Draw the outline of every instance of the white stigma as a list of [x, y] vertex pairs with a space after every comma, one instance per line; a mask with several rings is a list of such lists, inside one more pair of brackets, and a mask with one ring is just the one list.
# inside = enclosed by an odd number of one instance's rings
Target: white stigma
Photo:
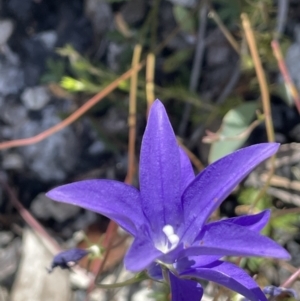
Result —
[[167, 242], [162, 246], [159, 248], [163, 253], [167, 253], [172, 250], [175, 249], [178, 244], [180, 239], [179, 238], [174, 232], [174, 228], [170, 225], [165, 225], [162, 230], [164, 234], [165, 234], [167, 238]]
[[176, 247], [179, 242], [179, 237], [175, 234], [171, 234], [173, 235], [168, 236], [168, 239], [171, 244], [171, 245]]
[[174, 230], [172, 226], [170, 225], [165, 225], [162, 230], [163, 230], [163, 231], [167, 237], [168, 237], [174, 234]]

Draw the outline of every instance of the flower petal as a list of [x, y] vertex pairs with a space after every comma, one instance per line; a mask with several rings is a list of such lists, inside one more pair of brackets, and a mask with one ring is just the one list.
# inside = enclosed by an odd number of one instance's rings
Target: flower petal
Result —
[[132, 235], [135, 236], [140, 226], [145, 223], [144, 216], [141, 207], [141, 201], [139, 191], [133, 187], [120, 182], [109, 180], [86, 180], [57, 187], [48, 192], [46, 195], [50, 198], [56, 201], [72, 204], [101, 214], [113, 220]]
[[230, 223], [246, 227], [250, 230], [256, 231], [259, 232], [265, 227], [269, 220], [271, 214], [270, 210], [266, 210], [254, 215], [247, 215], [231, 218], [226, 219], [211, 223], [209, 223], [209, 225], [219, 223]]
[[126, 269], [133, 272], [137, 272], [145, 269], [155, 260], [164, 254], [158, 250], [153, 246], [153, 242], [147, 237], [143, 235], [140, 235], [135, 238], [126, 255], [125, 254], [124, 262]]
[[266, 297], [253, 279], [245, 272], [240, 268], [233, 264], [226, 262], [218, 261], [205, 268], [195, 268], [185, 272], [180, 275], [182, 275], [194, 277], [212, 281], [239, 293], [244, 296], [248, 299], [252, 301], [265, 301], [268, 299]]
[[203, 290], [200, 284], [199, 284], [195, 281], [185, 279], [181, 279], [177, 277], [171, 273], [169, 273], [169, 277], [171, 286], [171, 293], [172, 297], [171, 300], [174, 301], [197, 301], [201, 300], [203, 294]]
[[147, 270], [147, 274], [153, 279], [158, 280], [156, 281], [161, 281], [163, 280], [163, 276], [162, 272], [161, 265], [155, 262], [153, 262], [148, 266]]
[[163, 234], [162, 230], [165, 225], [170, 225], [176, 229], [181, 222], [182, 216], [182, 208], [180, 196], [180, 163], [179, 150], [174, 133], [163, 105], [158, 99], [152, 105], [142, 143], [140, 161], [140, 190], [142, 198], [142, 205], [143, 211], [151, 225], [153, 233], [159, 240], [164, 239], [165, 235]]
[[217, 161], [210, 165], [198, 175], [195, 179], [186, 189], [182, 197], [184, 213], [185, 232], [184, 237], [184, 241], [191, 244], [208, 218], [212, 213], [230, 193], [239, 182], [253, 170], [256, 166], [276, 152], [280, 144], [272, 143], [262, 143], [241, 149]]
[[192, 267], [190, 266], [204, 267], [213, 263], [214, 262], [219, 260], [222, 256], [218, 255], [203, 255], [201, 256], [192, 256], [180, 258], [177, 262], [173, 264], [173, 265], [178, 272], [179, 274], [190, 269]]
[[234, 256], [258, 256], [288, 259], [291, 257], [286, 250], [278, 244], [269, 238], [261, 235], [258, 233], [242, 226], [224, 222], [220, 222], [218, 223], [213, 223], [205, 225], [197, 241], [190, 247], [184, 250], [181, 255], [182, 257], [186, 256], [211, 255]]
[[195, 176], [195, 174], [191, 163], [189, 158], [184, 150], [180, 147], [179, 148], [180, 157], [181, 173], [181, 193], [183, 193], [186, 187], [194, 180]]

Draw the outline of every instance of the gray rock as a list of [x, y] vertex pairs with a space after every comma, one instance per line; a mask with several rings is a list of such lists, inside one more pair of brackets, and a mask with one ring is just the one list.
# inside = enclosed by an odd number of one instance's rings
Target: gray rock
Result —
[[11, 285], [12, 279], [17, 269], [19, 261], [20, 255], [21, 243], [20, 239], [16, 238], [5, 248], [1, 248], [0, 251], [0, 263], [1, 267], [0, 274], [0, 283], [6, 285]]
[[30, 208], [35, 216], [41, 219], [46, 220], [52, 218], [58, 222], [63, 222], [70, 218], [74, 217], [79, 213], [80, 209], [79, 207], [63, 203], [55, 202], [46, 197], [44, 193], [41, 193], [34, 199], [32, 203]]
[[113, 15], [111, 7], [107, 1], [99, 0], [88, 0], [86, 1], [85, 2], [85, 14], [87, 17], [91, 22], [96, 35], [99, 36], [104, 35], [107, 31], [112, 25], [113, 21]]
[[[76, 164], [79, 153], [79, 145], [73, 130], [70, 126], [36, 144], [19, 148], [18, 151], [22, 156], [27, 167], [33, 174], [37, 176], [43, 181], [60, 181], [64, 180], [69, 172], [72, 171]], [[24, 124], [16, 129], [14, 138], [25, 138], [34, 136], [60, 122], [60, 121], [53, 107], [49, 107], [44, 108], [41, 120], [29, 120]]]
[[0, 119], [7, 124], [11, 126], [19, 126], [24, 123], [27, 119], [27, 111], [25, 107], [14, 99], [15, 98], [6, 97], [4, 103], [1, 105], [0, 103]]
[[13, 240], [14, 236], [12, 232], [10, 231], [1, 231], [0, 234], [0, 247], [4, 247], [6, 246]]
[[12, 33], [14, 28], [13, 22], [12, 21], [8, 19], [3, 19], [5, 20], [0, 20], [0, 46], [6, 44]]
[[10, 296], [9, 291], [5, 286], [0, 286], [0, 294], [2, 299], [0, 300], [3, 301], [8, 301], [10, 300]]
[[24, 228], [22, 238], [23, 242], [22, 247], [21, 261], [18, 270], [11, 292], [10, 299], [12, 301], [23, 301], [27, 300], [34, 301], [59, 301], [63, 300], [67, 301], [71, 300], [71, 293], [69, 277], [68, 273], [64, 273], [60, 271], [56, 271], [55, 275], [49, 276], [45, 269], [53, 259], [53, 256], [49, 250], [43, 242], [43, 237], [29, 228]]
[[[82, 290], [81, 290], [77, 289], [79, 290], [74, 290], [73, 295], [72, 301], [85, 301], [87, 297], [87, 295], [86, 291]], [[98, 299], [101, 300], [103, 299]]]
[[31, 16], [31, 9], [33, 2], [32, 0], [11, 0], [6, 2], [8, 2], [8, 9], [12, 15], [13, 14], [18, 20], [26, 22]]
[[35, 37], [35, 39], [36, 39], [42, 42], [42, 43], [48, 51], [49, 50], [53, 50], [57, 41], [57, 35], [56, 31], [52, 30], [48, 30], [50, 31], [46, 31], [38, 33]]
[[23, 88], [24, 84], [24, 75], [23, 71], [20, 67], [18, 61], [15, 61], [16, 57], [15, 56], [13, 60], [11, 57], [5, 56], [7, 57], [1, 57], [0, 60], [0, 95], [3, 95], [16, 94]]
[[108, 133], [114, 134], [119, 133], [126, 133], [128, 130], [127, 126], [128, 128], [127, 122], [126, 113], [122, 108], [112, 107], [113, 108], [109, 109], [105, 116], [103, 117], [102, 122], [103, 126], [107, 132]]
[[30, 87], [25, 89], [21, 96], [21, 99], [25, 107], [30, 110], [39, 110], [43, 108], [47, 105], [51, 98], [51, 96], [47, 88], [43, 86], [39, 86], [35, 87]]
[[107, 55], [107, 62], [108, 66], [112, 71], [117, 72], [119, 71], [120, 65], [120, 61], [124, 52], [126, 48], [126, 47], [123, 43], [122, 45], [115, 42], [111, 42], [108, 44]]
[[3, 139], [12, 139], [12, 138], [14, 135], [14, 131], [13, 127], [9, 126], [1, 126], [0, 129], [0, 137]]
[[23, 169], [24, 165], [24, 163], [22, 157], [17, 153], [7, 152], [3, 154], [2, 167], [3, 169], [8, 170], [19, 170]]
[[146, 10], [146, 1], [142, 0], [130, 0], [132, 1], [128, 1], [122, 6], [121, 11], [120, 11], [126, 23], [130, 25], [134, 24], [141, 21], [145, 16]]
[[98, 140], [94, 142], [93, 142], [91, 146], [88, 149], [88, 153], [93, 156], [98, 155], [104, 152], [106, 148], [105, 145], [105, 143], [99, 140]]

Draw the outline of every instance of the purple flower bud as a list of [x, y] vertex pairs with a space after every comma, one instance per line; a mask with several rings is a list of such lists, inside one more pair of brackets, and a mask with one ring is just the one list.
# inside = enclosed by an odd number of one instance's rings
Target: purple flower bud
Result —
[[271, 286], [266, 286], [263, 290], [264, 293], [273, 297], [281, 296], [285, 296], [292, 297], [296, 299], [297, 299], [297, 294], [295, 290], [286, 288], [278, 287], [270, 285]]
[[53, 260], [49, 269], [47, 269], [50, 274], [56, 266], [57, 268], [58, 266], [62, 269], [69, 269], [75, 265], [80, 260], [88, 254], [89, 254], [89, 251], [87, 250], [75, 248], [74, 249], [70, 249], [65, 251], [63, 251], [54, 256]]

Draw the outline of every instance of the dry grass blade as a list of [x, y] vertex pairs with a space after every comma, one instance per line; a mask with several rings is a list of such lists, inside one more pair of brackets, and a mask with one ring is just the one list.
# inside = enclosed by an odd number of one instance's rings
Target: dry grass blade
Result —
[[291, 77], [284, 60], [279, 43], [277, 40], [273, 40], [271, 43], [274, 55], [277, 61], [278, 65], [278, 66], [283, 77], [285, 83], [288, 88], [291, 95], [294, 101], [294, 102], [299, 114], [300, 114], [300, 97], [296, 87], [295, 86], [293, 82]]
[[225, 25], [217, 13], [213, 8], [210, 8], [209, 17], [214, 20], [214, 21], [222, 32], [228, 41], [231, 45], [234, 50], [239, 54], [240, 54], [240, 47], [238, 43], [230, 32]]
[[14, 191], [8, 184], [3, 181], [0, 182], [0, 183], [6, 192], [12, 205], [16, 208], [21, 216], [28, 225], [44, 238], [47, 242], [47, 246], [49, 250], [52, 254], [54, 254], [62, 250], [61, 249], [60, 247], [57, 243], [47, 232], [43, 227], [31, 214], [21, 203], [18, 199]]
[[[136, 130], [136, 109], [137, 97], [138, 75], [138, 71], [131, 76], [130, 88], [129, 103], [129, 115], [128, 120], [129, 132], [128, 155], [128, 170], [125, 182], [129, 184], [132, 184], [135, 171], [135, 152]], [[142, 48], [139, 44], [135, 46], [133, 55], [132, 64], [132, 68], [138, 66], [140, 60]]]
[[[273, 143], [275, 140], [273, 122], [271, 113], [270, 96], [267, 82], [266, 78], [259, 55], [253, 31], [251, 27], [250, 21], [247, 14], [244, 13], [241, 15], [242, 23], [247, 41], [254, 64], [260, 88], [266, 127], [267, 131], [268, 141]], [[251, 212], [262, 197], [266, 192], [270, 184], [270, 182], [275, 170], [275, 163], [276, 157], [272, 156], [270, 160], [271, 161], [271, 165], [267, 181], [258, 194], [251, 207]]]
[[147, 115], [149, 111], [151, 106], [154, 101], [155, 97], [154, 89], [155, 85], [154, 84], [155, 64], [155, 56], [153, 53], [149, 53], [147, 56], [146, 65], [146, 89], [147, 109]]
[[254, 64], [260, 88], [263, 107], [264, 112], [267, 131], [268, 141], [273, 142], [275, 141], [273, 123], [271, 113], [270, 100], [270, 96], [267, 82], [266, 78], [259, 55], [254, 35], [253, 31], [251, 27], [250, 21], [247, 14], [243, 13], [241, 16], [242, 20], [242, 23], [245, 34], [250, 51]]

